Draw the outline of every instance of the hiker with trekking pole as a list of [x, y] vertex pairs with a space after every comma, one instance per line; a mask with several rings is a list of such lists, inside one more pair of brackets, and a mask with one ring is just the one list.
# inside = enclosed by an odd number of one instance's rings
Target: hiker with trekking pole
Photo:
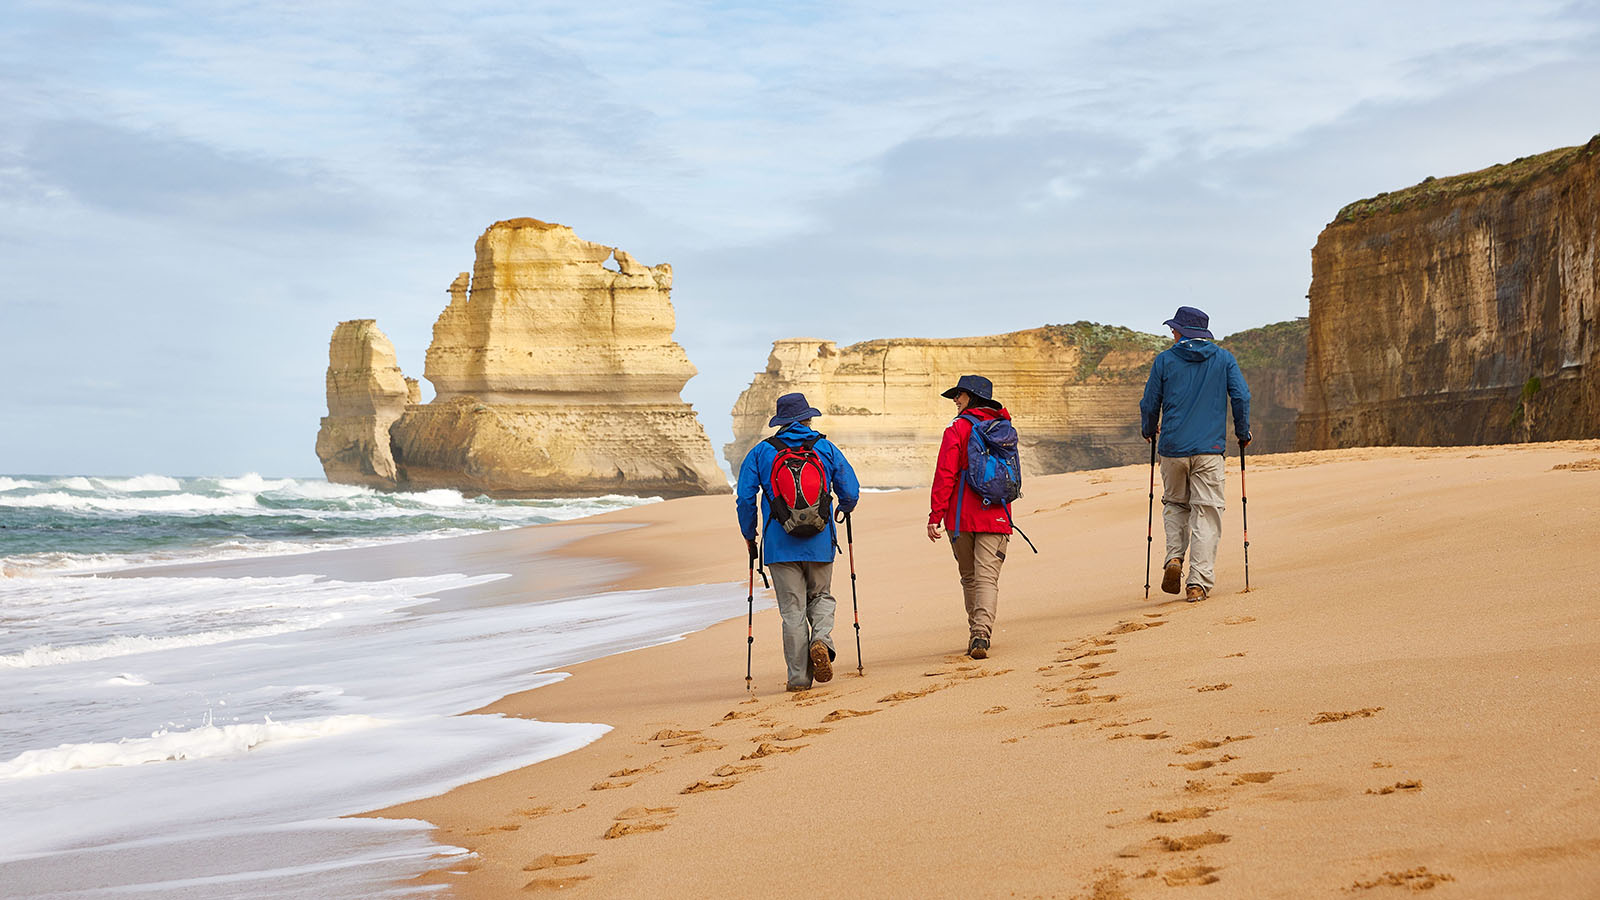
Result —
[[[1152, 444], [1152, 504], [1155, 457], [1159, 456], [1166, 549], [1161, 588], [1168, 593], [1184, 592], [1188, 603], [1207, 599], [1215, 584], [1214, 565], [1221, 534], [1221, 514], [1225, 506], [1224, 487], [1227, 418], [1230, 405], [1241, 456], [1241, 480], [1243, 476], [1243, 451], [1251, 441], [1248, 386], [1232, 353], [1215, 345], [1207, 315], [1197, 308], [1183, 306], [1164, 324], [1171, 329], [1175, 343], [1155, 358], [1140, 405], [1142, 436]], [[1183, 571], [1187, 556], [1188, 574]]]
[[[835, 652], [832, 639], [836, 602], [831, 593], [833, 559], [839, 551], [833, 503], [847, 517], [859, 501], [860, 487], [853, 469], [839, 448], [810, 426], [813, 419], [821, 415], [800, 392], [779, 396], [770, 424], [777, 432], [748, 451], [740, 467], [736, 496], [737, 518], [753, 568], [764, 561], [776, 594], [781, 619], [788, 691], [801, 691], [831, 679]], [[762, 527], [757, 531], [758, 495]], [[753, 646], [753, 624], [746, 643]]]
[[951, 549], [958, 566], [969, 630], [967, 655], [974, 659], [986, 659], [991, 648], [998, 601], [998, 580], [1014, 527], [1009, 504], [1020, 495], [1021, 477], [1017, 435], [1008, 411], [994, 399], [992, 381], [979, 375], [961, 375], [956, 385], [940, 394], [954, 401], [957, 415], [942, 435], [931, 491], [927, 533], [929, 541], [937, 541], [947, 527]]

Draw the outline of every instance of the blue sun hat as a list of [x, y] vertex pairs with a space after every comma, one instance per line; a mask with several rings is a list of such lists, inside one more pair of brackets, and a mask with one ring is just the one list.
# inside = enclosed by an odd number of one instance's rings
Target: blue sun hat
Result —
[[820, 411], [810, 406], [803, 393], [796, 392], [783, 395], [776, 400], [776, 413], [769, 422], [769, 427], [785, 427], [796, 422], [822, 415]]
[[959, 377], [957, 385], [942, 392], [941, 396], [953, 399], [961, 392], [966, 392], [973, 398], [971, 406], [999, 409], [1002, 405], [993, 399], [993, 386], [990, 379], [977, 375], [963, 375]]
[[1166, 320], [1163, 324], [1176, 330], [1185, 338], [1201, 338], [1214, 341], [1213, 333], [1208, 329], [1209, 321], [1208, 315], [1199, 309], [1193, 307], [1183, 306], [1178, 308], [1173, 318]]

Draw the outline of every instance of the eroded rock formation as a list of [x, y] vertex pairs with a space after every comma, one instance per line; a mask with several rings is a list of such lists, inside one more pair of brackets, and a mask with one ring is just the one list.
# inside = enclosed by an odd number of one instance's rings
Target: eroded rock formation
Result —
[[1367, 445], [1449, 445], [1587, 437], [1600, 429], [1600, 139], [1583, 146], [1557, 150], [1461, 176], [1427, 180], [1411, 188], [1351, 204], [1322, 232], [1313, 251], [1306, 403], [1298, 428], [1300, 446], [1313, 449]]
[[424, 373], [437, 392], [432, 403], [409, 405], [389, 429], [397, 488], [417, 490], [441, 487], [506, 496], [575, 496], [611, 493], [675, 496], [729, 491], [725, 477], [716, 466], [711, 445], [692, 408], [678, 394], [696, 370], [673, 337], [670, 265], [644, 266], [622, 251], [580, 239], [564, 226], [525, 218], [495, 223], [477, 240], [474, 272], [460, 274], [449, 287], [450, 302], [435, 324]]
[[326, 386], [329, 415], [322, 419], [315, 447], [329, 481], [388, 488], [395, 486], [398, 475], [390, 447], [389, 427], [403, 414], [418, 384], [402, 375], [392, 344], [371, 318], [341, 322], [335, 329], [330, 344]]
[[759, 372], [733, 408], [734, 440], [723, 451], [735, 472], [749, 448], [772, 432], [766, 425], [779, 395], [798, 389], [825, 415], [814, 424], [845, 449], [863, 484], [876, 487], [907, 487], [928, 483], [940, 435], [954, 414], [952, 403], [939, 395], [965, 373], [979, 373], [994, 380], [996, 395], [1012, 412], [1023, 440], [1022, 458], [1026, 475], [1123, 464], [1147, 458], [1147, 446], [1138, 433], [1138, 402], [1153, 356], [1170, 341], [1124, 328], [1081, 323], [975, 338], [874, 340], [839, 348], [834, 342], [812, 338], [775, 341], [765, 372]]
[[1303, 317], [1230, 334], [1218, 344], [1235, 355], [1251, 392], [1252, 453], [1288, 452], [1295, 449], [1297, 420], [1304, 403], [1306, 348], [1310, 322]]

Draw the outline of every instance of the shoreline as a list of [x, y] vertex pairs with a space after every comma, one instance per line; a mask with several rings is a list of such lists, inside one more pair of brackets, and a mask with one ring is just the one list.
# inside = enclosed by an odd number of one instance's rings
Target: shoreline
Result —
[[[965, 633], [949, 550], [926, 544], [922, 492], [873, 493], [855, 515], [865, 677], [856, 676], [845, 560], [835, 567], [837, 678], [807, 693], [784, 696], [776, 616], [756, 615], [755, 696], [743, 692], [743, 595], [729, 598], [729, 619], [667, 644], [561, 668], [571, 677], [474, 710], [551, 721], [606, 721], [614, 730], [584, 748], [437, 796], [366, 814], [433, 822], [436, 842], [474, 850], [477, 860], [428, 873], [410, 884], [449, 884], [453, 896], [473, 898], [557, 888], [592, 897], [643, 892], [799, 896], [815, 890], [783, 879], [798, 846], [851, 876], [855, 890], [887, 896], [1016, 890], [1051, 896], [1139, 896], [1160, 887], [1221, 881], [1252, 895], [1459, 883], [1505, 896], [1544, 896], [1600, 878], [1600, 777], [1587, 751], [1596, 732], [1600, 622], [1581, 596], [1583, 547], [1600, 534], [1600, 509], [1579, 503], [1599, 441], [1462, 448], [1371, 448], [1251, 457], [1254, 523], [1251, 594], [1239, 594], [1237, 472], [1230, 472], [1217, 590], [1206, 603], [1143, 602], [1137, 519], [1144, 518], [1148, 483], [1143, 465], [1032, 479], [1017, 509], [1043, 557], [1016, 545], [1004, 574], [994, 656], [980, 664], [960, 656]], [[584, 534], [554, 550], [561, 558], [610, 561], [609, 591], [724, 582], [746, 573], [727, 497], [712, 495], [608, 513], [583, 522], [645, 526]], [[1510, 695], [1497, 675], [1507, 643], [1533, 658], [1541, 678], [1571, 681], [1568, 694]], [[1512, 788], [1506, 776], [1531, 741], [1544, 762]], [[1534, 616], [1498, 600], [1518, 586], [1545, 601]], [[1467, 524], [1481, 517], [1500, 524], [1487, 554]], [[982, 848], [979, 881], [955, 847]], [[740, 859], [739, 879], [729, 882], [717, 859]], [[1500, 806], [1502, 822], [1472, 818], [1483, 805]], [[1465, 724], [1486, 703], [1495, 721]], [[1483, 565], [1511, 554], [1522, 569]], [[1574, 802], [1529, 804], [1525, 798], [1565, 796]]]

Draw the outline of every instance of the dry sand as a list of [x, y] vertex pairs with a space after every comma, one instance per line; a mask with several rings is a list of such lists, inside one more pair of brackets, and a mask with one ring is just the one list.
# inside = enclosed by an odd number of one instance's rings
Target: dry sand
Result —
[[[857, 676], [847, 564], [836, 566], [838, 676], [807, 693], [785, 694], [777, 614], [757, 614], [753, 695], [745, 693], [744, 555], [728, 497], [693, 498], [499, 536], [501, 549], [558, 543], [566, 528], [586, 529], [558, 553], [629, 562], [597, 580], [628, 588], [741, 580], [728, 599], [731, 620], [677, 642], [575, 666], [566, 682], [505, 698], [483, 711], [559, 721], [603, 721], [616, 729], [584, 750], [381, 813], [436, 822], [440, 840], [476, 850], [478, 860], [423, 876], [469, 899], [558, 891], [575, 896], [1153, 897], [1196, 887], [1226, 897], [1396, 896], [1423, 890], [1459, 897], [1598, 897], [1600, 884], [1600, 441], [1510, 447], [1331, 451], [1252, 458], [1249, 471], [1252, 591], [1243, 594], [1238, 465], [1231, 456], [1218, 588], [1207, 602], [1187, 605], [1161, 593], [1156, 569], [1148, 603], [1143, 598], [1148, 469], [1141, 466], [1032, 479], [1015, 511], [1042, 553], [1012, 542], [991, 659], [968, 661], [956, 569], [945, 544], [925, 540], [925, 493], [868, 494], [855, 519], [865, 676]], [[444, 555], [451, 541], [418, 552]]]

